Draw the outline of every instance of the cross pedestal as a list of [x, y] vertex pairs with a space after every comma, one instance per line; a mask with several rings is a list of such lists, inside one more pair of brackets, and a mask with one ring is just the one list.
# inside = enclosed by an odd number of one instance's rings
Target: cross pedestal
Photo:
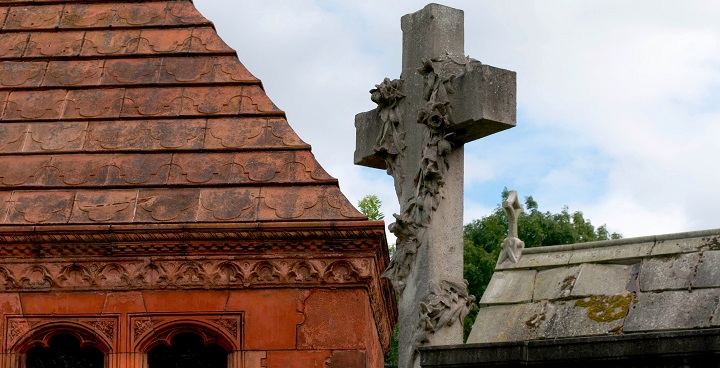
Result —
[[383, 276], [391, 280], [399, 297], [399, 363], [402, 368], [419, 367], [417, 348], [424, 345], [458, 344], [463, 342], [463, 320], [475, 298], [467, 294], [467, 286], [463, 278], [463, 144], [515, 126], [516, 114], [516, 73], [485, 65], [464, 55], [464, 16], [462, 11], [437, 4], [431, 4], [419, 11], [402, 17], [403, 43], [403, 65], [401, 79], [392, 81], [387, 79], [371, 91], [371, 99], [379, 105], [375, 110], [357, 114], [355, 124], [357, 134], [355, 164], [387, 170], [393, 177], [401, 209], [390, 229], [397, 236], [396, 251], [390, 266]]

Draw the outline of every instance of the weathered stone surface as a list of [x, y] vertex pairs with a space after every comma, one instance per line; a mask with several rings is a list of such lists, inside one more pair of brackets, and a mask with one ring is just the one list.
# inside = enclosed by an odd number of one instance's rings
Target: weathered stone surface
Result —
[[698, 265], [693, 287], [697, 288], [712, 287], [720, 287], [720, 251], [705, 251]]
[[538, 267], [562, 266], [568, 264], [572, 255], [572, 252], [558, 252], [536, 253], [530, 253], [528, 248], [524, 249], [521, 257], [518, 263], [505, 262], [505, 263], [497, 265], [496, 270], [500, 271], [501, 270], [522, 269]]
[[662, 330], [700, 328], [709, 327], [714, 314], [720, 300], [720, 290], [714, 289], [698, 289], [691, 292], [675, 291], [669, 291], [658, 293], [642, 293], [638, 295], [638, 302], [632, 306], [623, 328], [623, 332], [653, 331]]
[[533, 301], [546, 300], [551, 300], [569, 297], [580, 271], [580, 266], [574, 266], [572, 267], [561, 267], [538, 271], [535, 280], [535, 286], [533, 292]]
[[605, 261], [621, 261], [631, 259], [639, 259], [650, 254], [654, 244], [653, 242], [638, 243], [603, 247], [597, 247], [574, 250], [569, 262], [571, 264], [600, 262]]
[[574, 337], [581, 336], [600, 335], [619, 331], [627, 314], [627, 305], [623, 306], [622, 301], [631, 301], [629, 293], [628, 297], [622, 296], [618, 297], [619, 303], [611, 303], [609, 298], [592, 299], [588, 298], [584, 299], [552, 302], [546, 309], [547, 310], [544, 325], [540, 330], [540, 336], [544, 338]]
[[665, 290], [686, 290], [691, 287], [700, 257], [698, 252], [668, 256], [647, 258], [642, 261], [641, 269], [639, 275], [640, 288], [643, 292]]
[[535, 276], [538, 271], [530, 270], [520, 270], [518, 271], [513, 271], [497, 272], [493, 275], [487, 288], [480, 301], [480, 305], [516, 303], [529, 301], [533, 299], [533, 291], [535, 283]]
[[[465, 74], [457, 80], [456, 92], [450, 96], [450, 103], [453, 108], [452, 113], [452, 120], [454, 124], [451, 129], [457, 136], [454, 140], [460, 143], [465, 143], [514, 127], [516, 123], [516, 73], [514, 72], [477, 63], [471, 66], [471, 71]], [[465, 96], [478, 96], [478, 100], [465, 98]]]
[[[462, 11], [437, 4], [429, 4], [421, 10], [402, 17], [403, 44], [402, 71], [400, 80], [386, 79], [371, 91], [371, 98], [379, 107], [355, 117], [357, 135], [354, 163], [376, 168], [385, 168], [393, 178], [400, 205], [400, 212], [389, 228], [397, 237], [397, 247], [392, 262], [383, 276], [390, 279], [399, 295], [399, 366], [404, 368], [417, 367], [417, 346], [460, 343], [462, 339], [462, 320], [468, 311], [474, 298], [467, 295], [467, 287], [462, 278], [462, 230], [464, 143], [515, 126], [515, 73], [486, 66], [464, 55], [464, 15]], [[532, 295], [532, 282], [523, 297], [529, 299]]]
[[523, 303], [525, 304], [503, 305], [497, 305], [480, 308], [477, 318], [470, 334], [467, 339], [467, 343], [481, 343], [494, 342], [517, 341], [536, 338], [537, 332], [533, 326], [541, 318], [542, 312], [542, 303]]
[[580, 272], [571, 293], [572, 296], [609, 295], [613, 295], [620, 294], [626, 291], [627, 285], [630, 279], [631, 271], [632, 266], [623, 265], [597, 264], [590, 263], [581, 265]]
[[708, 243], [708, 237], [695, 237], [693, 238], [682, 238], [676, 239], [658, 240], [652, 250], [650, 255], [678, 254], [677, 253], [697, 252], [697, 251]]

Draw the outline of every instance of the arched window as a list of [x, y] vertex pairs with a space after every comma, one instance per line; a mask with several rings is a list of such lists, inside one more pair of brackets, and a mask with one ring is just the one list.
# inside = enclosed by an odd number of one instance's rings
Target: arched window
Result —
[[91, 346], [81, 346], [80, 340], [76, 337], [70, 334], [63, 333], [52, 336], [48, 341], [47, 346], [37, 345], [31, 348], [27, 351], [25, 368], [48, 368], [52, 367], [73, 368], [104, 368], [104, 353], [95, 347]]
[[185, 368], [189, 367], [198, 368], [226, 368], [228, 363], [228, 352], [220, 346], [214, 343], [206, 344], [204, 339], [200, 335], [190, 332], [183, 332], [174, 336], [170, 341], [170, 345], [158, 345], [148, 352], [148, 368]]

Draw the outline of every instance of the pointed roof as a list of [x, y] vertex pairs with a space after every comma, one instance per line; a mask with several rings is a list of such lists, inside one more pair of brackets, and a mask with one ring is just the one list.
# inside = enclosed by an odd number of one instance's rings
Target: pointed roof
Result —
[[221, 40], [210, 21], [204, 18], [190, 1], [167, 1], [1, 0], [0, 11], [0, 225], [167, 224], [287, 222], [324, 222], [366, 220], [340, 192], [337, 180], [328, 175], [316, 161], [309, 148], [289, 126], [284, 113], [267, 98], [261, 83], [239, 61], [236, 52]]

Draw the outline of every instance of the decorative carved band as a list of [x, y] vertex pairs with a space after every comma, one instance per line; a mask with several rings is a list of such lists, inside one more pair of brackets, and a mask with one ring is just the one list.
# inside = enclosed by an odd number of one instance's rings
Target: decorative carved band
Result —
[[293, 230], [277, 229], [189, 229], [185, 230], [173, 229], [154, 231], [146, 229], [126, 229], [119, 231], [104, 227], [89, 231], [77, 228], [48, 231], [38, 228], [33, 231], [15, 229], [15, 233], [4, 232], [0, 227], [0, 257], [43, 257], [84, 255], [97, 256], [146, 254], [191, 253], [195, 254], [259, 253], [268, 250], [275, 252], [295, 252], [299, 249], [306, 251], [372, 251], [378, 249], [384, 238], [384, 230], [382, 226], [361, 229], [339, 229], [335, 230], [321, 229]]
[[65, 261], [37, 263], [7, 263], [0, 265], [0, 291], [81, 290], [125, 290], [217, 288], [245, 288], [274, 286], [285, 286], [294, 287], [306, 285], [319, 286], [366, 283], [373, 278], [374, 272], [373, 262], [368, 259], [320, 259], [306, 260], [284, 259], [245, 259], [231, 260], [225, 259], [197, 260], [159, 260], [147, 258], [137, 259], [69, 262]]

